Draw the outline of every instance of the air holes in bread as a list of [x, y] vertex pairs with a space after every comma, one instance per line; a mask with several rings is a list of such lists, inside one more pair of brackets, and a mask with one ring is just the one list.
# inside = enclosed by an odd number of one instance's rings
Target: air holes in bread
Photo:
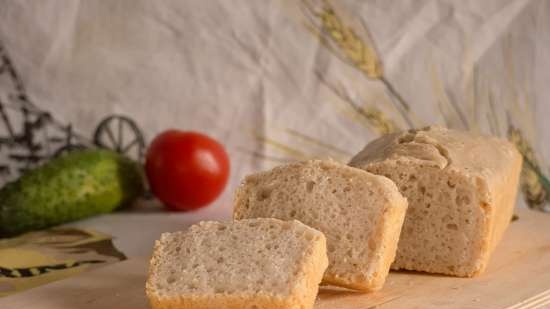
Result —
[[267, 188], [263, 188], [261, 189], [260, 189], [257, 195], [257, 199], [258, 201], [262, 201], [268, 199], [270, 197], [271, 193], [271, 189]]
[[308, 181], [306, 185], [306, 189], [309, 194], [310, 191], [311, 193], [315, 185], [315, 182], [313, 181]]

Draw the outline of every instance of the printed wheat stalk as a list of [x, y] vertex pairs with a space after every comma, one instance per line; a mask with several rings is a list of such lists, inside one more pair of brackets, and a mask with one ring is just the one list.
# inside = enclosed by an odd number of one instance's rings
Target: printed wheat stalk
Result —
[[313, 137], [309, 136], [305, 134], [292, 129], [285, 129], [285, 132], [291, 136], [299, 139], [305, 142], [316, 146], [332, 152], [339, 155], [340, 156], [352, 157], [354, 155], [350, 153], [332, 145], [321, 141]]
[[273, 162], [279, 164], [285, 164], [293, 161], [291, 160], [293, 159], [274, 157], [275, 156], [270, 156], [258, 151], [248, 149], [241, 147], [237, 147], [237, 150], [241, 152], [252, 156], [253, 157], [261, 159], [261, 160], [265, 160]]
[[461, 109], [455, 101], [451, 99], [446, 90], [443, 83], [436, 65], [432, 62], [431, 69], [431, 73], [432, 85], [438, 100], [438, 106], [447, 126], [451, 127], [450, 119], [447, 119], [445, 109], [444, 111], [444, 106], [453, 111], [457, 117], [461, 124], [463, 128], [468, 129], [470, 128], [469, 122]]
[[535, 158], [534, 152], [532, 147], [524, 137], [520, 130], [509, 125], [508, 132], [508, 137], [516, 146], [518, 150], [522, 155], [525, 163], [522, 170], [521, 185], [522, 191], [524, 192], [527, 203], [532, 208], [548, 211], [550, 209], [545, 209], [545, 204], [550, 196], [550, 180], [542, 173], [538, 164]]
[[328, 82], [320, 72], [315, 72], [319, 80], [338, 97], [349, 105], [355, 112], [363, 117], [371, 127], [375, 129], [379, 134], [386, 134], [394, 132], [398, 130], [397, 125], [386, 117], [378, 108], [371, 106], [361, 106], [357, 105], [354, 101], [346, 92], [332, 84]]
[[[273, 139], [257, 132], [252, 131], [252, 133], [256, 139], [264, 144], [269, 146], [284, 154], [287, 157], [278, 157], [270, 156], [262, 152], [254, 151], [242, 148], [237, 149], [255, 157], [279, 163], [288, 163], [294, 161], [302, 161], [320, 157], [323, 155], [310, 154], [279, 141]], [[317, 139], [291, 129], [284, 129], [283, 131], [287, 134], [299, 140], [333, 152], [330, 157], [339, 161], [344, 162], [348, 160], [352, 155], [338, 148], [323, 142]]]
[[251, 132], [257, 140], [278, 150], [294, 160], [298, 160], [302, 161], [311, 159], [315, 157], [315, 156], [307, 154], [301, 151], [283, 143], [272, 139], [268, 137], [256, 132]]
[[507, 36], [504, 41], [504, 45], [502, 49], [503, 57], [506, 71], [505, 75], [508, 87], [512, 94], [512, 110], [516, 120], [522, 124], [523, 132], [511, 124], [511, 113], [507, 111], [508, 138], [515, 143], [523, 157], [524, 161], [521, 178], [521, 188], [524, 194], [524, 198], [529, 206], [538, 210], [550, 212], [550, 207], [547, 202], [550, 202], [550, 181], [548, 177], [544, 175], [538, 162], [533, 148], [525, 137], [525, 128], [531, 137], [534, 130], [532, 121], [532, 115], [529, 108], [531, 102], [528, 90], [519, 88], [516, 78], [516, 70], [512, 53], [513, 48], [511, 36]]
[[[346, 59], [357, 68], [370, 78], [379, 79], [383, 77], [383, 70], [382, 65], [375, 50], [363, 42], [359, 36], [351, 28], [344, 25], [342, 21], [328, 2], [325, 2], [325, 6], [322, 12], [318, 15], [321, 21], [321, 25], [322, 29], [339, 48], [343, 53]], [[406, 103], [402, 102], [405, 109], [409, 108]]]
[[[329, 1], [323, 1], [323, 7], [320, 11], [316, 11], [307, 1], [303, 1], [304, 5], [307, 9], [306, 16], [312, 15], [321, 21], [318, 23], [310, 17], [310, 22], [315, 26], [320, 42], [345, 63], [357, 69], [370, 79], [375, 79], [381, 81], [392, 96], [397, 100], [398, 104], [392, 102], [409, 127], [414, 127], [414, 124], [409, 115], [410, 110], [409, 106], [400, 94], [384, 75], [382, 63], [374, 47], [370, 45], [364, 40], [350, 27], [346, 25], [338, 15], [331, 5]], [[362, 24], [364, 31], [370, 39], [366, 25]], [[334, 45], [333, 47], [330, 42]]]

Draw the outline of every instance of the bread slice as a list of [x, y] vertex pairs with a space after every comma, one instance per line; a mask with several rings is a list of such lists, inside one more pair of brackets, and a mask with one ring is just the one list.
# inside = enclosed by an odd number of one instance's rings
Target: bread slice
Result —
[[246, 177], [236, 192], [234, 214], [235, 219], [262, 217], [272, 217], [285, 220], [296, 219], [323, 232], [327, 238], [329, 265], [323, 280], [326, 283], [367, 291], [377, 290], [382, 287], [395, 255], [399, 235], [406, 211], [407, 203], [393, 182], [386, 178], [368, 173], [364, 171], [331, 161], [312, 160], [278, 167], [270, 171], [260, 173]]
[[156, 243], [150, 266], [146, 289], [152, 308], [157, 309], [179, 308], [184, 309], [312, 309], [320, 281], [328, 263], [326, 252], [326, 240], [322, 233], [297, 221], [283, 221], [275, 219], [251, 219], [231, 222], [202, 222], [193, 226], [187, 232], [165, 233]]
[[422, 129], [388, 135], [372, 142], [350, 161], [350, 165], [390, 178], [396, 183], [402, 193], [408, 200], [409, 206], [400, 239], [396, 259], [391, 268], [423, 271], [460, 276], [472, 276], [480, 273], [485, 269], [492, 251], [500, 239], [511, 218], [516, 199], [517, 186], [522, 163], [522, 157], [511, 143], [503, 140], [437, 127], [429, 127]]

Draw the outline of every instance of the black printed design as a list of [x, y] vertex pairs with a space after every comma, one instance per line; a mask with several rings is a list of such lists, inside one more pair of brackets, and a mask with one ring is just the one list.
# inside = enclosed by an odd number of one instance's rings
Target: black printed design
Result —
[[83, 265], [88, 264], [94, 264], [103, 263], [106, 261], [96, 260], [86, 260], [82, 261], [78, 261], [69, 263], [65, 263], [49, 265], [38, 266], [25, 268], [10, 268], [0, 267], [0, 277], [17, 278], [25, 278], [37, 276], [45, 274], [51, 272], [51, 271], [62, 270], [73, 268]]
[[142, 161], [145, 147], [145, 140], [143, 134], [135, 121], [125, 116], [111, 115], [100, 121], [94, 133], [92, 138], [88, 138], [74, 129], [73, 125], [64, 123], [55, 118], [50, 112], [42, 110], [32, 101], [28, 94], [23, 82], [5, 48], [0, 41], [0, 185], [19, 176], [23, 172], [34, 167], [48, 159], [73, 150], [96, 147], [111, 149], [124, 154], [136, 160]]

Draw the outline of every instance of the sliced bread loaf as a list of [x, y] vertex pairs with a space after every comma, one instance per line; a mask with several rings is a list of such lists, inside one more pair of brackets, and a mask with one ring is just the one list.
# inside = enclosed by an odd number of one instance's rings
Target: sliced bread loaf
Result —
[[392, 267], [396, 269], [404, 269], [440, 273], [461, 276], [472, 276], [481, 272], [485, 269], [492, 251], [501, 237], [511, 218], [516, 198], [518, 180], [522, 163], [521, 156], [512, 144], [506, 141], [438, 127], [428, 127], [423, 129], [397, 133], [382, 137], [370, 143], [356, 156], [351, 160], [350, 165], [361, 168], [373, 173], [386, 176], [395, 182], [404, 196], [408, 198], [409, 206], [400, 239], [396, 259]]
[[322, 233], [297, 221], [284, 221], [273, 219], [252, 219], [230, 222], [202, 222], [193, 226], [187, 232], [164, 233], [156, 244], [150, 264], [149, 275], [146, 285], [146, 292], [154, 309], [166, 309], [170, 308], [189, 309], [309, 309], [313, 306], [321, 279], [328, 262], [326, 254], [326, 240]]
[[234, 214], [235, 219], [262, 217], [272, 217], [285, 220], [296, 219], [323, 232], [327, 238], [329, 264], [323, 282], [366, 291], [381, 289], [394, 258], [398, 239], [407, 206], [406, 200], [402, 197], [394, 183], [387, 178], [371, 174], [364, 171], [331, 161], [314, 160], [277, 167], [270, 171], [247, 176], [236, 192]]

